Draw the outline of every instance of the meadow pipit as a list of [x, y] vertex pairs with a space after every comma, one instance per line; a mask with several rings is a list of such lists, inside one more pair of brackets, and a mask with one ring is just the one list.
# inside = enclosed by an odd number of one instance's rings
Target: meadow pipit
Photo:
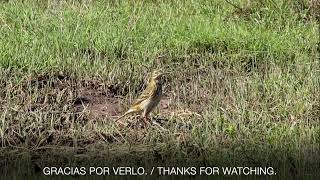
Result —
[[164, 73], [163, 74], [160, 70], [156, 70], [152, 72], [152, 75], [148, 84], [146, 88], [142, 93], [133, 103], [129, 109], [125, 114], [121, 116], [117, 119], [114, 121], [117, 121], [122, 118], [129, 114], [137, 113], [141, 113], [142, 111], [142, 116], [145, 124], [149, 124], [148, 114], [158, 105], [161, 99], [162, 95], [162, 85], [163, 83], [161, 77], [162, 77]]

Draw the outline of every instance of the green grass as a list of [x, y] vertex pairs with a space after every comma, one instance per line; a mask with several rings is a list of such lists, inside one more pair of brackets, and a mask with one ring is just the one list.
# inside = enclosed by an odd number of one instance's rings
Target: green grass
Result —
[[[307, 166], [317, 169], [320, 155], [320, 98], [319, 29], [319, 6], [302, 0], [296, 1], [254, 1], [236, 0], [231, 4], [226, 1], [195, 0], [179, 1], [162, 0], [112, 1], [18, 1], [0, 2], [0, 141], [1, 151], [5, 154], [14, 152], [18, 149], [26, 149], [29, 153], [38, 152], [41, 148], [68, 147], [84, 149], [86, 153], [94, 152], [103, 155], [113, 151], [119, 155], [138, 152], [154, 152], [165, 154], [169, 158], [191, 156], [225, 164], [245, 164], [267, 162], [292, 164], [302, 173], [313, 172]], [[93, 116], [84, 111], [75, 111], [74, 103], [81, 94], [81, 89], [92, 92], [92, 97], [111, 96], [120, 115], [144, 87], [147, 74], [154, 68], [162, 68], [171, 73], [166, 80], [165, 92], [168, 109], [158, 109], [154, 116], [168, 120], [163, 126], [167, 131], [155, 127], [150, 129], [117, 128], [111, 120], [112, 116], [99, 114]], [[285, 166], [286, 171], [293, 168]]]

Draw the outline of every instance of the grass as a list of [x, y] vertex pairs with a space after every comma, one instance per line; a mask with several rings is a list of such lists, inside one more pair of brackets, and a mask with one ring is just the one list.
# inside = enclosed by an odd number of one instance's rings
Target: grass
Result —
[[[320, 143], [319, 110], [320, 106], [319, 41], [319, 5], [304, 0], [294, 1], [251, 1], [239, 0], [230, 2], [222, 0], [212, 1], [206, 0], [168, 1], [164, 0], [110, 1], [89, 0], [75, 1], [47, 1], [16, 1], [0, 2], [0, 110], [0, 137], [1, 151], [4, 157], [8, 154], [20, 157], [21, 152], [27, 152], [26, 159], [30, 159], [29, 154], [49, 154], [78, 153], [107, 158], [109, 162], [118, 162], [117, 158], [105, 157], [107, 153], [116, 154], [123, 158], [128, 154], [145, 155], [152, 159], [157, 154], [163, 158], [177, 161], [189, 157], [222, 165], [241, 165], [245, 164], [274, 165], [283, 164], [279, 171], [288, 172], [297, 171], [300, 176], [319, 168]], [[128, 127], [118, 128], [111, 120], [113, 114], [108, 109], [114, 108], [117, 116], [125, 111], [129, 104], [145, 86], [145, 78], [151, 70], [157, 68], [162, 68], [171, 73], [166, 80], [165, 93], [165, 109], [162, 105], [153, 116], [167, 121], [162, 125], [166, 130], [155, 128], [145, 129]], [[46, 156], [37, 161], [40, 167], [47, 165]], [[104, 106], [107, 110], [94, 111]], [[84, 101], [82, 97], [89, 98], [89, 103]], [[81, 104], [89, 105], [87, 111]]]

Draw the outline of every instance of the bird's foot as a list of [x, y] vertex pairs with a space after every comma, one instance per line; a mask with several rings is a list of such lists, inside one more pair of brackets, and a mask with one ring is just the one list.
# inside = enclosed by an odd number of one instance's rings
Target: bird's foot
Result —
[[143, 119], [145, 126], [151, 126], [150, 120], [146, 117], [143, 118]]

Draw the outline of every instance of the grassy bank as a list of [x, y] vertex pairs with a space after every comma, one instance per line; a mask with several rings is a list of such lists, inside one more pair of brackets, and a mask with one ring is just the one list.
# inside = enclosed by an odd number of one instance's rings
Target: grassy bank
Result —
[[[102, 157], [109, 153], [121, 155], [133, 153], [139, 156], [149, 153], [152, 159], [155, 152], [162, 158], [173, 159], [186, 157], [224, 164], [256, 164], [260, 165], [287, 164], [284, 169], [301, 173], [310, 173], [314, 169], [319, 168], [320, 154], [320, 99], [319, 32], [318, 16], [319, 6], [308, 1], [250, 1], [241, 0], [229, 2], [221, 0], [175, 1], [86, 1], [18, 1], [0, 2], [0, 136], [1, 154], [5, 157], [23, 151], [30, 153], [42, 153], [44, 149], [50, 153], [58, 147], [60, 153], [94, 154]], [[137, 126], [119, 127], [112, 121], [113, 117], [122, 114], [133, 100], [145, 86], [147, 76], [154, 68], [161, 68], [171, 73], [166, 78], [165, 97], [153, 115], [154, 120], [160, 122], [164, 129], [153, 127], [147, 129]], [[39, 166], [45, 166], [43, 159], [38, 161]]]

